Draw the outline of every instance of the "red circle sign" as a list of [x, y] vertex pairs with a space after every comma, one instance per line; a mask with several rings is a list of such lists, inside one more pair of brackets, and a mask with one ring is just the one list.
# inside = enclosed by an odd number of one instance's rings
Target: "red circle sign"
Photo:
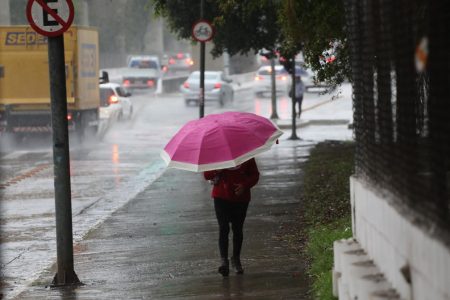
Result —
[[193, 25], [192, 30], [192, 35], [194, 39], [200, 42], [205, 42], [210, 41], [213, 37], [214, 33], [214, 29], [211, 23], [205, 20], [199, 20]]
[[27, 4], [26, 11], [27, 18], [29, 23], [34, 30], [40, 34], [50, 37], [61, 35], [69, 28], [73, 21], [74, 17], [74, 8], [72, 0], [29, 0]]

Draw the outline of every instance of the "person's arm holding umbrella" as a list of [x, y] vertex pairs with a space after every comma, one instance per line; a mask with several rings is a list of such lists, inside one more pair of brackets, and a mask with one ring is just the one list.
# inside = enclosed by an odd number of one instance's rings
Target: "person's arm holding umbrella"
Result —
[[245, 171], [247, 176], [242, 180], [242, 182], [235, 184], [235, 194], [238, 196], [242, 195], [245, 191], [245, 190], [249, 190], [258, 183], [259, 179], [259, 171], [257, 167], [255, 159], [252, 158], [252, 159], [246, 162], [246, 169]]

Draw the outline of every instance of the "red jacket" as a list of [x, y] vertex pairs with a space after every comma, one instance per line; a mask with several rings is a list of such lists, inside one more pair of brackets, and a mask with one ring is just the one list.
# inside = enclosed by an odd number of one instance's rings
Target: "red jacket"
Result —
[[[236, 168], [208, 171], [204, 172], [204, 179], [213, 181], [215, 177], [219, 179], [213, 187], [211, 194], [212, 198], [219, 198], [235, 202], [249, 202], [251, 199], [250, 189], [259, 181], [259, 172], [255, 160], [253, 158], [243, 163]], [[235, 191], [236, 185], [240, 183], [244, 186], [244, 192], [240, 195], [236, 195]]]

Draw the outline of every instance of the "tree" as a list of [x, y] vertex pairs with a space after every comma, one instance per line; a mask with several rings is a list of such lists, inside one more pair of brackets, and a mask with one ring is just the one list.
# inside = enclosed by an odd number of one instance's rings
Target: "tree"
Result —
[[313, 70], [317, 71], [317, 76], [319, 80], [328, 82], [332, 84], [338, 84], [347, 78], [350, 79], [350, 69], [346, 39], [344, 9], [342, 0], [284, 0], [279, 15], [279, 21], [282, 27], [285, 38], [281, 47], [284, 52], [290, 54], [299, 50], [302, 50], [306, 62]]
[[[277, 25], [277, 16], [275, 12], [280, 8], [280, 1], [260, 0], [245, 1], [231, 0], [227, 1], [213, 0], [205, 0], [204, 13], [204, 18], [211, 21], [216, 30], [214, 38], [214, 46], [212, 53], [215, 57], [220, 55], [226, 50], [230, 55], [239, 54], [246, 54], [251, 51], [256, 52], [263, 48], [270, 49], [274, 49], [280, 40], [281, 28]], [[156, 13], [167, 18], [169, 25], [179, 38], [191, 39], [191, 27], [200, 17], [200, 1], [168, 0], [154, 0]]]
[[[234, 0], [205, 0], [205, 18], [211, 21], [216, 29], [212, 54], [218, 57], [225, 49], [231, 55], [239, 53], [245, 54], [251, 51], [255, 53], [263, 49], [270, 51], [279, 51], [285, 58], [291, 58], [301, 51], [304, 53], [305, 61], [317, 74], [318, 80], [325, 80], [333, 84], [341, 83], [344, 79], [349, 77], [350, 71], [344, 24], [345, 20], [344, 15], [343, 0], [251, 0], [246, 1]], [[179, 38], [191, 38], [191, 26], [200, 16], [200, 1], [170, 0], [151, 0], [155, 5], [156, 13], [167, 18], [169, 25]]]

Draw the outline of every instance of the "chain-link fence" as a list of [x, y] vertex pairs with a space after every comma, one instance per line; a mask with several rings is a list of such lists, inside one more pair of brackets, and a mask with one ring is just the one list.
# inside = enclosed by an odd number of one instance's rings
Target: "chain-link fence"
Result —
[[415, 213], [415, 220], [432, 229], [437, 229], [447, 243], [450, 239], [450, 83], [450, 49], [446, 43], [450, 38], [450, 13], [444, 0], [423, 1], [419, 0], [345, 0], [348, 36], [348, 40], [351, 51], [351, 57], [354, 97], [354, 126], [357, 145], [356, 156], [356, 175], [368, 180], [381, 191], [386, 190], [395, 196], [393, 200], [399, 207], [410, 207]]

